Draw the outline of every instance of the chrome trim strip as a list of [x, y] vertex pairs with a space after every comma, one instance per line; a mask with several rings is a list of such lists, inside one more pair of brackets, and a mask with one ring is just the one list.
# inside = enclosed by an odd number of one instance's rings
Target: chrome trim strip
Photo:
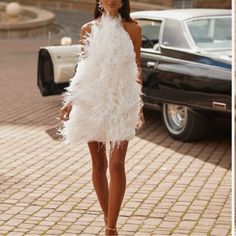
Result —
[[[205, 68], [205, 67], [208, 68], [210, 67], [215, 70], [220, 71], [225, 71], [225, 70], [229, 72], [230, 73], [231, 73], [231, 69], [224, 68], [220, 68], [216, 66], [212, 65], [205, 64], [201, 63], [193, 62], [194, 61], [189, 61], [181, 59], [173, 58], [162, 55], [159, 54], [159, 58], [160, 56], [162, 61], [166, 61], [169, 62], [170, 60], [177, 63], [183, 63], [195, 65], [199, 65]], [[150, 53], [149, 55], [147, 52], [143, 52], [144, 55], [146, 53], [148, 54], [146, 55], [150, 57]], [[153, 57], [157, 60], [158, 60], [155, 56]], [[156, 51], [155, 54], [157, 54]]]
[[227, 107], [225, 103], [217, 102], [212, 102], [212, 107], [217, 109], [226, 110], [227, 108]]

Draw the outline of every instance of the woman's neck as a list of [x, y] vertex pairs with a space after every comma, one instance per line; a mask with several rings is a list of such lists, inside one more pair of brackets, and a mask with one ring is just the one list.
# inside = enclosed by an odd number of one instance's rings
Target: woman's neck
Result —
[[105, 9], [105, 10], [104, 14], [108, 16], [117, 17], [119, 16], [119, 12], [117, 11], [109, 11]]

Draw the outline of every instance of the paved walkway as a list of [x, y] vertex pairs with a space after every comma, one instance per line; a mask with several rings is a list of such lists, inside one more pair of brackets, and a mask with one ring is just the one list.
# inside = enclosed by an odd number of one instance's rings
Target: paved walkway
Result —
[[[55, 130], [60, 124], [55, 118], [60, 107], [60, 96], [42, 97], [36, 85], [36, 78], [37, 54], [39, 47], [48, 43], [43, 39], [38, 40], [22, 40], [0, 41], [0, 79], [1, 83], [0, 90], [0, 183], [0, 235], [104, 235], [102, 212], [96, 197], [91, 180], [91, 163], [87, 145], [74, 146], [62, 144], [55, 134]], [[127, 187], [118, 223], [120, 235], [129, 236], [133, 235], [137, 236], [192, 235], [198, 236], [211, 235], [218, 236], [231, 235], [231, 146], [230, 134], [225, 135], [223, 129], [217, 128], [210, 137], [199, 143], [184, 143], [176, 141], [170, 138], [164, 129], [160, 113], [151, 111], [145, 109], [146, 125], [130, 143], [126, 159]]]

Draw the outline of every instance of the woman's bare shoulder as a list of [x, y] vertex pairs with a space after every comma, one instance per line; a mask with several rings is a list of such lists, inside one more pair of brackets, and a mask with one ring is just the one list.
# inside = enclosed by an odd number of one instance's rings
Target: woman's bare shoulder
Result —
[[126, 21], [125, 24], [128, 31], [132, 34], [136, 34], [136, 33], [141, 31], [141, 27], [137, 20], [133, 19], [131, 20], [133, 21]]
[[82, 35], [86, 32], [90, 32], [92, 23], [92, 21], [90, 22], [88, 22], [82, 25], [81, 29], [81, 33]]
[[127, 27], [125, 27], [128, 32], [129, 33], [132, 40], [134, 43], [139, 37], [140, 39], [141, 33], [141, 27], [139, 23], [134, 19], [131, 19], [134, 21], [126, 21], [125, 26]]
[[82, 25], [81, 29], [81, 33], [82, 35], [86, 32], [90, 32], [91, 30], [91, 26], [98, 22], [98, 21], [99, 20], [95, 19]]

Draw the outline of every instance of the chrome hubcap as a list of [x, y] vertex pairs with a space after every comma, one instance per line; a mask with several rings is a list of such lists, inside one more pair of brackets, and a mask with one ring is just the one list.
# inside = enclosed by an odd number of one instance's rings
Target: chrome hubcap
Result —
[[164, 104], [164, 108], [163, 113], [165, 121], [166, 124], [170, 132], [177, 134], [181, 133], [184, 129], [186, 125], [187, 121], [187, 115], [188, 115], [187, 111], [187, 107], [178, 105], [170, 104]]

